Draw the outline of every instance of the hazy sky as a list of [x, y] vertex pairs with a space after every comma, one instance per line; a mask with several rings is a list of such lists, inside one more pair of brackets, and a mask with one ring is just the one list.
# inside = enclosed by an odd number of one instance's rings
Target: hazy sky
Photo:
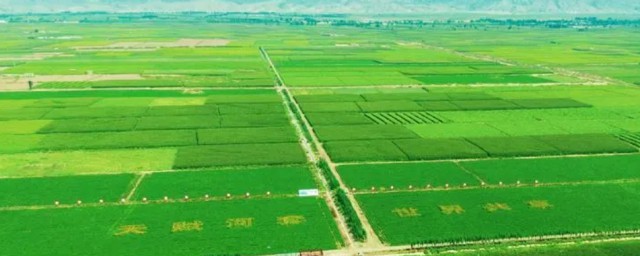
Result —
[[264, 11], [318, 13], [437, 13], [458, 12], [471, 12], [512, 14], [541, 13], [586, 13], [640, 13], [640, 0], [0, 0], [0, 12], [48, 12], [71, 11], [223, 11], [242, 11], [251, 12]]

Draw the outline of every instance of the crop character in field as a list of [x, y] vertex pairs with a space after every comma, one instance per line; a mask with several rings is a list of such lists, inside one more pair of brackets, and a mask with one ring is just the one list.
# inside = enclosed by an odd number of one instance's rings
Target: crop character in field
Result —
[[172, 225], [172, 233], [186, 232], [201, 231], [203, 230], [204, 223], [202, 221], [196, 220], [197, 221], [188, 222], [184, 221], [180, 222], [174, 222]]
[[143, 235], [147, 233], [147, 226], [143, 224], [138, 224], [136, 225], [125, 225], [119, 226], [117, 231], [113, 234], [116, 236], [135, 235]]
[[230, 219], [227, 219], [226, 224], [227, 227], [230, 228], [249, 228], [253, 226], [254, 218], [234, 218]]

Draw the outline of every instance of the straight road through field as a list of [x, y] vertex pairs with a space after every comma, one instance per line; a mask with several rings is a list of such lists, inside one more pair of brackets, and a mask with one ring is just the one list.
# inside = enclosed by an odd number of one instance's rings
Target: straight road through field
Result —
[[[293, 111], [290, 107], [295, 107], [297, 111], [300, 115], [303, 123], [312, 139], [320, 158], [327, 162], [333, 174], [339, 182], [342, 189], [349, 191], [339, 175], [336, 168], [336, 165], [331, 159], [322, 146], [316, 134], [302, 111], [302, 110], [293, 97], [291, 93], [265, 49], [260, 46], [260, 50], [262, 55], [268, 63], [272, 71], [274, 72], [279, 84], [279, 92], [292, 103], [293, 106], [289, 106], [288, 110], [293, 115]], [[357, 213], [367, 234], [367, 240], [361, 247], [374, 248], [382, 248], [384, 246], [373, 230], [362, 210], [352, 194], [348, 192], [347, 195], [350, 201]], [[356, 252], [358, 250], [354, 246], [353, 239], [349, 236], [348, 241], [352, 252]], [[338, 209], [334, 201], [330, 195], [329, 197], [330, 208], [337, 210]], [[346, 227], [346, 222], [340, 214], [340, 222], [339, 226], [348, 230]], [[302, 127], [299, 127], [299, 136], [303, 138]], [[322, 177], [326, 184], [326, 177]], [[299, 126], [298, 122], [293, 122]], [[302, 141], [306, 141], [306, 139], [300, 139]]]
[[[307, 156], [309, 162], [316, 172], [317, 177], [322, 181], [324, 188], [328, 187], [328, 180], [322, 175], [320, 170], [317, 170], [317, 166], [318, 158], [310, 143], [304, 134], [302, 124], [299, 123], [294, 111], [292, 108], [296, 107], [296, 112], [302, 114], [300, 107], [295, 102], [292, 96], [267, 53], [261, 46], [259, 49], [263, 58], [267, 61], [269, 67], [273, 72], [275, 74], [277, 83], [276, 87], [278, 92], [282, 98], [289, 117], [296, 130], [296, 133], [299, 138], [300, 144]], [[342, 236], [345, 241], [347, 246], [352, 246], [355, 242], [350, 234], [344, 215], [337, 213], [335, 218]], [[332, 212], [339, 213], [339, 209], [331, 193], [328, 189], [325, 189], [324, 198]], [[305, 127], [309, 130], [308, 123], [304, 123]], [[288, 102], [292, 102], [295, 104], [288, 104]], [[307, 121], [303, 117], [303, 121]]]

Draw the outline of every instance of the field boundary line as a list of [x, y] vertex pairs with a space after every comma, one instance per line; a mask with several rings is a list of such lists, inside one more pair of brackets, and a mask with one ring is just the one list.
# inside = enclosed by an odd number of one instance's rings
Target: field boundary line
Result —
[[454, 159], [419, 160], [397, 161], [372, 161], [352, 162], [348, 162], [336, 163], [337, 166], [366, 165], [389, 164], [412, 163], [430, 163], [453, 162], [472, 162], [479, 161], [502, 160], [516, 160], [539, 159], [573, 158], [603, 157], [610, 156], [625, 156], [636, 155], [640, 156], [640, 152], [631, 152], [629, 153], [606, 153], [584, 154], [551, 155], [539, 156], [506, 157], [498, 157], [476, 158]]
[[487, 184], [487, 182], [480, 177], [477, 173], [473, 172], [462, 165], [459, 161], [455, 161], [454, 163], [462, 170], [470, 175], [471, 175], [478, 181], [482, 184]]
[[[214, 91], [218, 90], [222, 91], [227, 90], [273, 90], [273, 87], [269, 86], [257, 87], [252, 87], [248, 86], [246, 87], [124, 87], [120, 88], [116, 87], [108, 88], [61, 88], [39, 89], [35, 88], [31, 91], [39, 92], [43, 92], [78, 91], [134, 91], [138, 90], [143, 91], [173, 91], [196, 90], [210, 90]], [[0, 90], [1, 91], [11, 92], [30, 91], [27, 89], [23, 90]]]
[[192, 198], [187, 200], [179, 198], [170, 199], [166, 201], [162, 199], [143, 201], [110, 202], [101, 203], [97, 202], [87, 203], [85, 202], [80, 205], [76, 204], [44, 205], [20, 206], [10, 206], [0, 207], [0, 212], [7, 211], [18, 211], [31, 210], [35, 211], [39, 210], [58, 209], [84, 208], [101, 207], [133, 206], [140, 205], [174, 204], [181, 203], [185, 204], [190, 203], [218, 202], [221, 201], [246, 200], [265, 200], [276, 199], [299, 198], [299, 194], [278, 194], [276, 195], [252, 195], [248, 198], [242, 195], [236, 195], [229, 198], [225, 196], [212, 196], [208, 198], [198, 197], [200, 198]]
[[518, 185], [516, 184], [491, 185], [479, 186], [469, 186], [465, 187], [461, 186], [452, 186], [448, 188], [442, 187], [423, 188], [403, 189], [399, 189], [379, 191], [367, 191], [355, 192], [356, 195], [384, 194], [393, 193], [420, 192], [450, 191], [468, 190], [489, 189], [504, 189], [527, 188], [559, 187], [568, 186], [598, 185], [609, 185], [632, 184], [640, 183], [640, 178], [635, 179], [621, 179], [613, 180], [591, 181], [565, 182], [542, 183], [534, 184], [528, 184], [522, 183]]

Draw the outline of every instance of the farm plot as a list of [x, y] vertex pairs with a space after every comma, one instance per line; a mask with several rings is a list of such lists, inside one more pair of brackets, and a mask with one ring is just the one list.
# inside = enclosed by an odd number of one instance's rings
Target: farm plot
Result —
[[639, 198], [639, 185], [635, 183], [622, 185], [588, 185], [553, 187], [537, 187], [443, 191], [366, 194], [356, 195], [370, 222], [382, 240], [392, 245], [440, 242], [448, 242], [500, 238], [525, 237], [544, 235], [606, 231], [635, 230], [640, 227], [640, 222], [635, 216], [640, 207], [636, 202]]
[[254, 196], [288, 196], [297, 195], [299, 189], [311, 189], [316, 187], [311, 171], [306, 166], [292, 166], [288, 167], [271, 167], [250, 169], [242, 168], [196, 171], [163, 172], [148, 174], [137, 189], [134, 198], [138, 200], [145, 198], [152, 200], [160, 200], [166, 196], [172, 199], [181, 199], [186, 195], [195, 198], [201, 198], [207, 195], [214, 197], [224, 197], [228, 194], [237, 197], [243, 197], [248, 193]]
[[546, 183], [577, 182], [586, 181], [629, 180], [640, 179], [640, 173], [636, 169], [640, 162], [640, 155], [635, 154], [631, 155], [601, 156], [558, 158], [516, 159], [487, 160], [463, 162], [459, 164], [465, 168], [490, 184], [496, 184], [502, 182], [509, 184], [514, 184], [518, 181], [527, 184], [532, 184], [536, 181]]
[[428, 187], [443, 187], [448, 184], [452, 186], [459, 186], [465, 183], [469, 185], [479, 185], [479, 181], [470, 174], [465, 172], [455, 162], [442, 162], [440, 163], [408, 163], [386, 164], [352, 165], [347, 165], [339, 166], [338, 171], [343, 180], [348, 187], [366, 191], [374, 188], [379, 191], [419, 189]]
[[629, 180], [635, 180], [640, 179], [640, 174], [635, 169], [640, 159], [640, 155], [635, 154], [631, 155], [597, 156], [568, 157], [505, 159], [450, 161], [380, 164], [370, 164], [340, 165], [337, 169], [347, 186], [366, 191], [375, 188], [381, 191], [390, 190], [392, 185], [397, 190], [409, 190], [409, 185], [415, 189], [444, 188], [447, 183], [452, 188], [461, 188], [465, 183], [469, 186], [478, 186], [482, 182], [490, 186], [495, 186], [501, 183], [507, 186], [515, 185], [519, 182], [523, 185], [535, 185], [537, 180], [539, 185], [578, 182], [595, 182]]
[[399, 85], [486, 84], [537, 84], [556, 83], [554, 78], [545, 76], [547, 71], [529, 68], [510, 67], [490, 62], [477, 61], [446, 52], [418, 46], [396, 45], [381, 47], [373, 45], [366, 47], [343, 49], [338, 47], [290, 48], [269, 48], [270, 55], [278, 69], [283, 75], [286, 84], [295, 87], [328, 87], [351, 86]]
[[[13, 108], [4, 108], [0, 113], [0, 138], [7, 142], [0, 145], [0, 156], [3, 160], [0, 176], [35, 176], [48, 172], [52, 175], [69, 175], [74, 173], [129, 172], [168, 170], [176, 166], [184, 169], [192, 154], [211, 154], [211, 159], [201, 156], [205, 163], [190, 165], [195, 167], [303, 163], [302, 151], [296, 144], [298, 140], [277, 94], [270, 90], [254, 90], [248, 91], [227, 90], [223, 91], [204, 91], [195, 95], [171, 91], [122, 91], [5, 93], [0, 95], [0, 103], [13, 104]], [[270, 150], [270, 143], [290, 154], [279, 155]], [[101, 170], [99, 164], [71, 159], [80, 156], [84, 159], [90, 159], [103, 165]], [[131, 160], [123, 163], [117, 163], [116, 156]], [[154, 163], [149, 163], [150, 159], [159, 159]], [[121, 155], [131, 153], [131, 157]], [[58, 165], [53, 161], [62, 161]]]
[[[22, 63], [3, 71], [9, 74], [35, 74], [36, 88], [50, 89], [115, 88], [153, 88], [174, 87], [179, 88], [202, 87], [272, 87], [274, 83], [259, 54], [253, 47], [224, 46], [219, 48], [166, 48], [153, 51], [134, 51], [123, 54], [106, 54], [99, 52], [76, 51], [73, 55], [55, 57]], [[60, 77], [59, 79], [38, 79], [43, 76]], [[128, 76], [135, 78], [135, 80], [125, 78]]]
[[0, 234], [4, 238], [0, 243], [4, 252], [9, 254], [38, 255], [48, 254], [52, 251], [63, 254], [108, 255], [161, 255], [169, 253], [174, 255], [235, 254], [249, 255], [287, 253], [319, 249], [334, 249], [342, 244], [335, 224], [331, 220], [329, 210], [319, 198], [281, 198], [279, 199], [258, 199], [138, 205], [134, 206], [82, 207], [67, 209], [24, 210], [18, 211], [0, 211], [0, 219], [5, 225]]
[[96, 203], [100, 200], [104, 200], [110, 202], [115, 202], [124, 197], [132, 185], [134, 178], [134, 174], [117, 174], [115, 175], [90, 175], [74, 176], [27, 178], [0, 179], [0, 207], [15, 206], [30, 206], [53, 205], [55, 201], [64, 204], [75, 204], [79, 200], [86, 203]]
[[442, 119], [438, 117], [434, 114], [426, 112], [392, 112], [390, 113], [374, 113], [366, 114], [366, 117], [372, 120], [378, 124], [400, 124], [404, 125], [409, 124], [428, 124], [443, 123]]
[[[434, 92], [397, 89], [384, 93], [371, 93], [366, 90], [342, 90], [340, 94], [326, 94], [329, 90], [320, 90], [317, 96], [310, 89], [296, 97], [319, 139], [324, 143], [330, 156], [338, 162], [425, 160], [526, 156], [535, 156], [602, 153], [623, 153], [638, 152], [632, 141], [619, 139], [614, 136], [633, 131], [633, 125], [628, 125], [629, 119], [599, 106], [586, 103], [572, 98], [575, 93], [566, 88], [548, 88], [543, 95], [534, 96], [526, 86], [507, 89], [470, 90], [440, 88]], [[526, 91], [521, 95], [504, 93], [500, 90]], [[370, 149], [374, 145], [381, 148], [383, 144], [386, 149]], [[508, 96], [503, 98], [492, 94]], [[559, 120], [565, 116], [570, 118]]]
[[172, 168], [176, 153], [176, 149], [164, 148], [166, 149], [147, 149], [72, 151], [46, 152], [11, 154], [0, 154], [0, 177], [31, 177], [54, 176], [62, 176], [84, 174], [109, 173], [133, 173], [157, 170], [168, 170]]
[[297, 143], [271, 143], [269, 144], [242, 144], [228, 145], [196, 146], [179, 148], [177, 153], [175, 162], [173, 167], [176, 169], [197, 168], [201, 168], [217, 166], [228, 166], [239, 165], [244, 166], [257, 165], [300, 164], [307, 162], [305, 156], [299, 144]]

